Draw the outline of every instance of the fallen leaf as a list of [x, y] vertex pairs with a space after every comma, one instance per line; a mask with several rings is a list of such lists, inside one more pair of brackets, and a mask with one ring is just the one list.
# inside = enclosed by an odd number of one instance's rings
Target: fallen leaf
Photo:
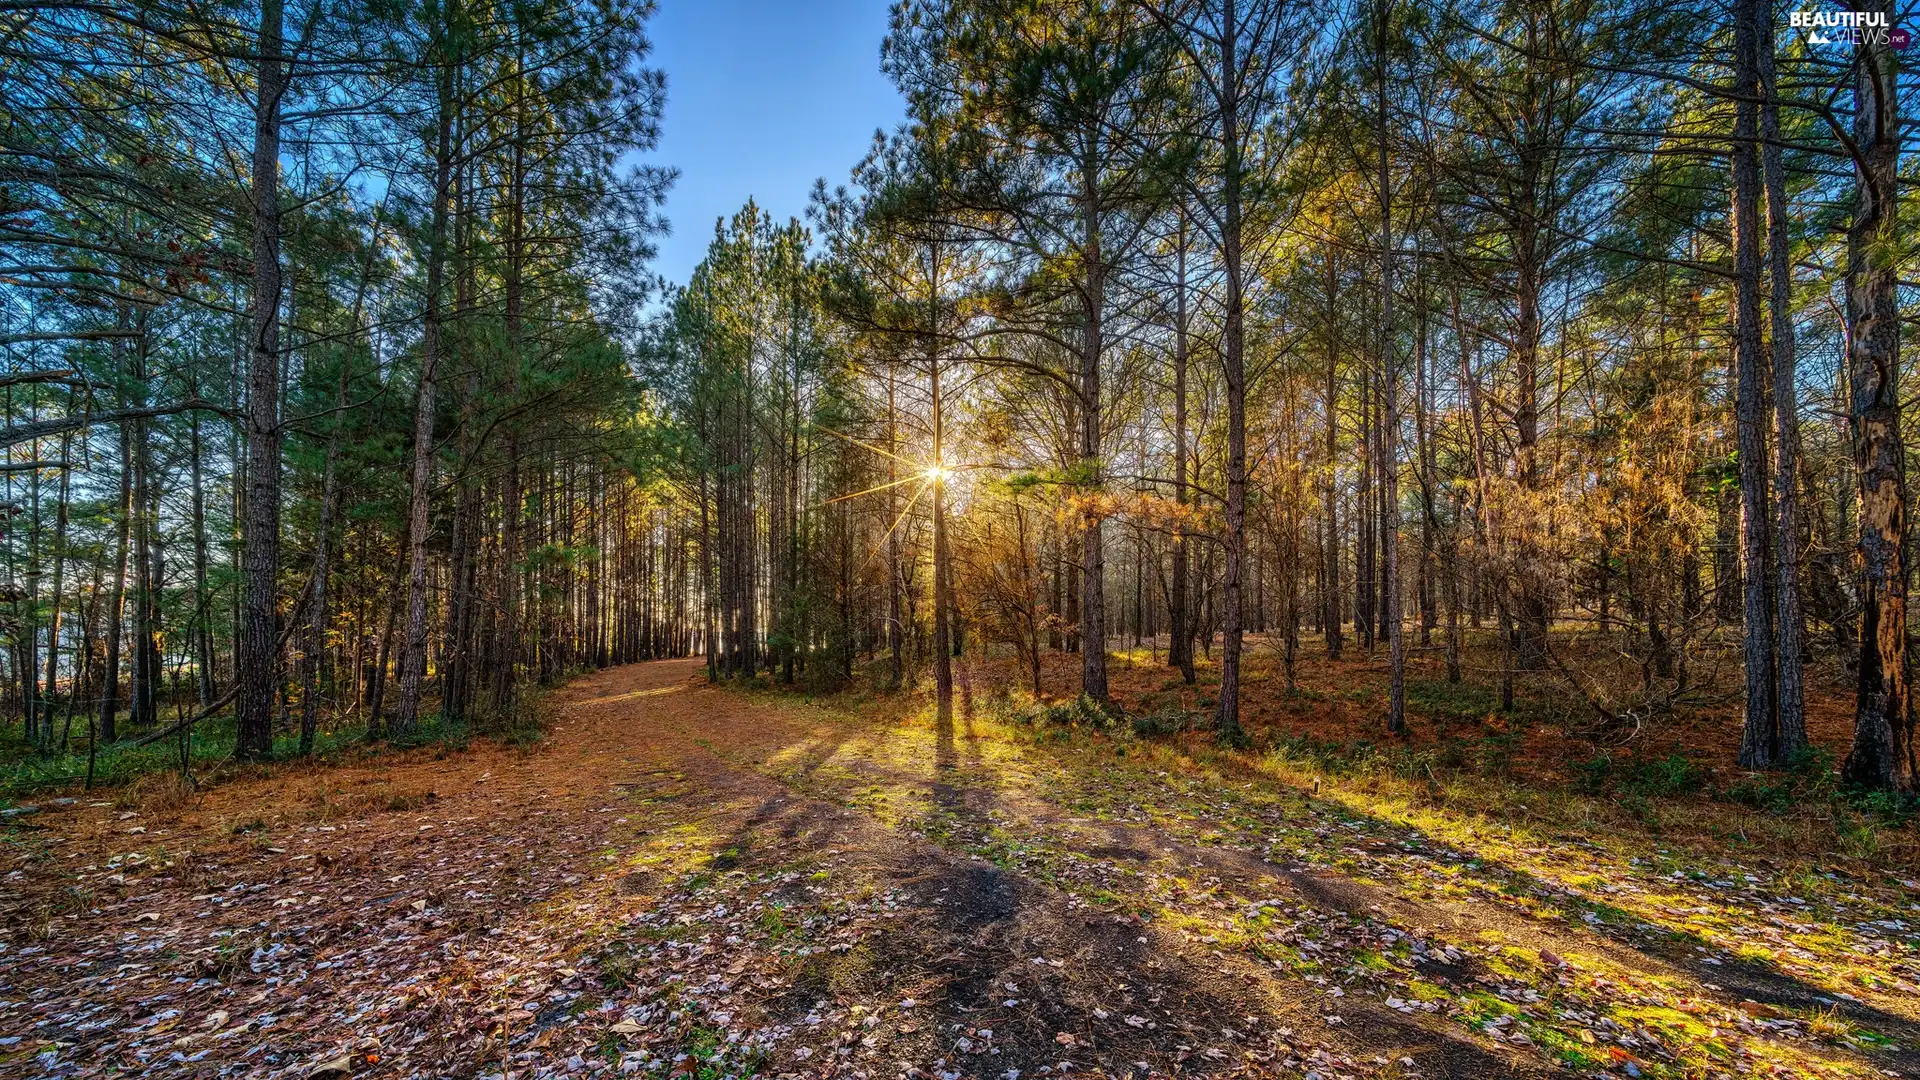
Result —
[[309, 1080], [321, 1080], [321, 1078], [335, 1078], [352, 1076], [352, 1065], [350, 1056], [343, 1056], [322, 1062], [312, 1067], [307, 1074]]

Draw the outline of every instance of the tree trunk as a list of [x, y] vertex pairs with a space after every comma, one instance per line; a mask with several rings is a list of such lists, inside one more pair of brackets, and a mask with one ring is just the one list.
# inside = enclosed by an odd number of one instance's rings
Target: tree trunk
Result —
[[1757, 157], [1758, 31], [1757, 0], [1737, 0], [1734, 31], [1736, 115], [1731, 148], [1732, 176], [1731, 220], [1734, 257], [1733, 363], [1736, 371], [1736, 419], [1741, 516], [1740, 528], [1745, 684], [1744, 727], [1738, 761], [1745, 768], [1765, 768], [1775, 764], [1778, 743], [1773, 704], [1772, 614], [1768, 601], [1769, 572], [1765, 394], [1760, 310], [1761, 230], [1759, 216], [1760, 180]]
[[1334, 249], [1330, 240], [1325, 257], [1326, 276], [1325, 321], [1327, 360], [1324, 397], [1326, 414], [1325, 447], [1326, 479], [1324, 497], [1326, 539], [1322, 557], [1324, 564], [1323, 616], [1326, 651], [1329, 660], [1340, 660], [1343, 651], [1339, 514], [1338, 429], [1338, 369], [1340, 340], [1337, 303], [1338, 273]]
[[452, 159], [453, 63], [441, 66], [431, 218], [428, 245], [419, 384], [415, 401], [407, 541], [408, 568], [405, 630], [399, 664], [399, 701], [389, 726], [389, 735], [404, 736], [416, 727], [427, 662], [428, 554], [429, 509], [432, 494], [436, 376], [442, 347], [440, 299], [444, 267]]
[[203, 487], [202, 444], [199, 413], [189, 413], [189, 451], [194, 570], [194, 610], [192, 634], [196, 672], [196, 697], [198, 708], [205, 709], [217, 696], [214, 641], [211, 620], [211, 596], [209, 578], [210, 560]]
[[1734, 231], [1734, 420], [1740, 453], [1740, 533], [1741, 637], [1745, 659], [1745, 721], [1740, 740], [1740, 765], [1746, 769], [1765, 769], [1774, 763], [1778, 741], [1774, 727], [1774, 687], [1772, 613], [1766, 602], [1768, 522], [1766, 510], [1766, 395], [1761, 334], [1761, 176], [1757, 154], [1759, 111], [1753, 100], [1759, 93], [1759, 36], [1754, 8], [1760, 0], [1738, 0], [1734, 13], [1734, 118], [1732, 224]]
[[1174, 465], [1175, 497], [1178, 515], [1173, 535], [1169, 624], [1169, 663], [1180, 670], [1185, 683], [1192, 686], [1196, 680], [1193, 655], [1194, 616], [1191, 583], [1192, 558], [1185, 514], [1190, 501], [1188, 482], [1188, 369], [1189, 363], [1187, 253], [1189, 220], [1183, 207], [1179, 217], [1176, 256], [1174, 380]]
[[1390, 688], [1387, 730], [1397, 734], [1405, 730], [1405, 661], [1398, 557], [1400, 517], [1398, 490], [1398, 444], [1399, 436], [1398, 385], [1393, 297], [1397, 259], [1393, 232], [1391, 182], [1387, 144], [1386, 60], [1386, 20], [1390, 9], [1387, 0], [1380, 0], [1376, 8], [1376, 56], [1378, 67], [1378, 187], [1381, 233], [1381, 270], [1380, 351], [1383, 421], [1380, 436], [1380, 468], [1382, 484], [1382, 608], [1390, 654]]
[[[936, 471], [932, 479], [934, 548], [933, 555], [934, 592], [933, 639], [938, 730], [950, 739], [951, 733], [953, 690], [953, 674], [950, 644], [950, 620], [953, 603], [947, 514], [945, 473]], [[938, 273], [940, 253], [937, 244], [929, 250], [929, 319], [928, 352], [932, 408], [933, 458], [937, 470], [944, 468], [944, 424], [940, 359], [933, 331], [938, 327]]]
[[1221, 133], [1224, 152], [1222, 174], [1222, 267], [1225, 279], [1222, 356], [1228, 411], [1227, 433], [1224, 562], [1222, 578], [1222, 625], [1221, 678], [1217, 722], [1220, 737], [1229, 742], [1245, 741], [1240, 721], [1240, 672], [1243, 641], [1243, 567], [1246, 544], [1247, 455], [1245, 410], [1247, 385], [1244, 358], [1244, 298], [1242, 254], [1242, 154], [1237, 73], [1239, 28], [1235, 0], [1225, 0], [1221, 56]]
[[[64, 572], [67, 559], [67, 538], [71, 468], [68, 463], [71, 455], [72, 437], [70, 433], [61, 439], [61, 462], [54, 531], [51, 546], [52, 575], [48, 624], [44, 687], [41, 696], [44, 703], [41, 737], [43, 748], [51, 750], [52, 703], [56, 692], [59, 664], [65, 582]], [[70, 696], [78, 694], [79, 688], [77, 683], [70, 686]]]
[[117, 501], [115, 559], [111, 599], [107, 605], [105, 654], [101, 672], [102, 694], [95, 738], [102, 742], [114, 742], [117, 737], [117, 717], [119, 706], [120, 661], [124, 620], [126, 574], [129, 554], [132, 511], [132, 468], [131, 435], [128, 422], [119, 425], [119, 444], [120, 468]]
[[[1897, 167], [1900, 146], [1896, 56], [1887, 45], [1864, 40], [1858, 47], [1853, 139], [1857, 148], [1855, 208], [1848, 232], [1846, 275], [1847, 316], [1851, 327], [1848, 354], [1854, 458], [1860, 486], [1859, 510], [1861, 583], [1860, 655], [1855, 738], [1843, 770], [1848, 781], [1912, 795], [1920, 788], [1907, 670], [1907, 610], [1905, 452], [1900, 426], [1898, 270], [1901, 240], [1897, 218]], [[1885, 0], [1857, 0], [1855, 10], [1881, 13], [1891, 22], [1891, 5]]]
[[1762, 170], [1767, 209], [1769, 297], [1775, 427], [1773, 488], [1776, 523], [1773, 540], [1774, 572], [1774, 649], [1776, 730], [1775, 761], [1786, 763], [1805, 753], [1808, 744], [1805, 719], [1803, 653], [1805, 632], [1800, 593], [1799, 429], [1797, 395], [1797, 346], [1792, 315], [1791, 240], [1780, 137], [1775, 70], [1775, 33], [1769, 4], [1753, 3], [1749, 7], [1755, 23], [1762, 102], [1760, 120]]
[[236, 648], [236, 757], [242, 760], [262, 759], [271, 753], [276, 661], [280, 527], [279, 314], [281, 291], [279, 252], [281, 222], [278, 163], [281, 100], [287, 86], [282, 36], [283, 0], [262, 0], [251, 188], [252, 230], [251, 340], [248, 369], [247, 466], [242, 582], [243, 604]]
[[1081, 480], [1094, 500], [1083, 510], [1081, 603], [1083, 695], [1104, 704], [1109, 701], [1106, 644], [1104, 515], [1098, 504], [1101, 488], [1101, 432], [1102, 414], [1101, 363], [1103, 347], [1104, 270], [1098, 209], [1091, 190], [1094, 180], [1091, 164], [1083, 164], [1082, 216], [1085, 239], [1084, 327], [1079, 376], [1081, 401], [1080, 418]]

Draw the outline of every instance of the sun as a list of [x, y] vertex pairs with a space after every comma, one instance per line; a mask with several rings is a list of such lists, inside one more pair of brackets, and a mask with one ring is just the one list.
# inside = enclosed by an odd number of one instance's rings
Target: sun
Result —
[[927, 481], [934, 483], [943, 483], [950, 480], [953, 475], [953, 470], [940, 464], [934, 464], [925, 468], [922, 475]]

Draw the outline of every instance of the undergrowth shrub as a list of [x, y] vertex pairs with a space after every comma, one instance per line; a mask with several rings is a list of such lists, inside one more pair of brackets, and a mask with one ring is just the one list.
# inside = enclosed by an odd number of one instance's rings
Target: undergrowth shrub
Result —
[[1161, 706], [1153, 711], [1139, 713], [1132, 717], [1131, 724], [1134, 734], [1145, 737], [1171, 735], [1193, 729], [1196, 716], [1180, 707], [1177, 702]]
[[1608, 751], [1588, 760], [1571, 764], [1573, 786], [1583, 794], [1600, 795], [1615, 791], [1641, 799], [1649, 797], [1669, 797], [1705, 790], [1709, 776], [1707, 768], [1679, 752], [1658, 758], [1617, 757]]
[[1790, 758], [1783, 769], [1742, 778], [1725, 791], [1726, 797], [1737, 803], [1774, 813], [1782, 813], [1806, 804], [1829, 802], [1841, 793], [1834, 758], [1831, 752], [1821, 747], [1810, 747]]
[[1125, 717], [1118, 709], [1108, 709], [1084, 694], [1070, 701], [1054, 703], [1032, 702], [1015, 710], [1008, 719], [1023, 725], [1110, 731]]
[[1812, 807], [1823, 807], [1831, 814], [1844, 848], [1864, 857], [1879, 847], [1878, 827], [1904, 824], [1912, 819], [1919, 808], [1910, 797], [1851, 786], [1841, 779], [1833, 752], [1815, 745], [1793, 755], [1782, 769], [1745, 776], [1721, 793], [1726, 799], [1775, 815], [1802, 813]]

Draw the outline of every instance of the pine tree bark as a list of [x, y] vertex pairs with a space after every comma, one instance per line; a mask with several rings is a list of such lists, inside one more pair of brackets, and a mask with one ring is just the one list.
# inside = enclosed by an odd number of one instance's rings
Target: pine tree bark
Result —
[[896, 374], [890, 367], [887, 374], [887, 407], [888, 457], [887, 514], [888, 612], [886, 633], [889, 656], [889, 690], [899, 690], [904, 682], [904, 620], [899, 530], [898, 483], [898, 455], [899, 451]]
[[[934, 579], [933, 648], [936, 690], [936, 717], [939, 730], [950, 739], [954, 683], [951, 652], [950, 621], [953, 603], [947, 511], [947, 486], [945, 476], [937, 472], [932, 479], [934, 550]], [[944, 461], [944, 425], [940, 358], [931, 332], [928, 339], [931, 394], [934, 460], [937, 466]], [[930, 316], [938, 318], [938, 251], [936, 247], [930, 255]]]
[[[407, 540], [406, 622], [399, 664], [399, 701], [389, 724], [389, 736], [405, 736], [416, 728], [427, 666], [428, 550], [429, 514], [433, 483], [434, 426], [437, 370], [442, 350], [442, 318], [441, 305], [452, 168], [453, 72], [456, 66], [450, 57], [441, 66], [430, 223], [429, 228], [419, 381], [415, 400]], [[443, 32], [452, 36], [451, 25]]]
[[[1848, 232], [1846, 286], [1853, 451], [1859, 481], [1860, 653], [1854, 741], [1842, 772], [1850, 782], [1911, 795], [1920, 789], [1920, 761], [1916, 755], [1907, 663], [1907, 571], [1904, 545], [1908, 524], [1904, 446], [1900, 423], [1898, 269], [1901, 238], [1897, 218], [1899, 127], [1896, 54], [1886, 45], [1865, 40], [1857, 48], [1853, 139], [1857, 152], [1855, 205]], [[1889, 0], [1856, 0], [1853, 10], [1893, 16]]]
[[199, 413], [189, 413], [189, 454], [191, 493], [191, 525], [193, 536], [194, 582], [194, 611], [192, 632], [198, 708], [204, 709], [217, 697], [214, 636], [211, 622], [210, 557], [203, 486], [203, 451]]
[[[159, 583], [164, 577], [158, 528], [158, 486], [153, 477], [152, 423], [146, 418], [132, 424], [133, 458], [132, 522], [134, 542], [132, 673], [129, 690], [129, 723], [138, 730], [156, 725], [161, 663], [159, 652]], [[148, 364], [147, 337], [137, 339], [135, 376], [143, 405], [148, 399], [147, 384]]]
[[1735, 121], [1731, 146], [1732, 180], [1731, 220], [1734, 252], [1733, 353], [1740, 503], [1740, 547], [1743, 590], [1743, 652], [1745, 663], [1745, 717], [1738, 763], [1747, 768], [1765, 768], [1774, 765], [1778, 744], [1773, 703], [1772, 613], [1768, 602], [1770, 521], [1767, 498], [1766, 415], [1760, 304], [1761, 230], [1759, 215], [1760, 180], [1757, 153], [1758, 38], [1756, 0], [1736, 0], [1734, 42]]
[[1103, 323], [1105, 286], [1100, 215], [1095, 190], [1098, 149], [1090, 150], [1083, 163], [1082, 222], [1086, 281], [1082, 298], [1084, 326], [1079, 371], [1081, 478], [1093, 502], [1083, 509], [1081, 609], [1082, 639], [1082, 693], [1096, 702], [1108, 703], [1104, 526], [1104, 513], [1098, 502], [1102, 494], [1101, 461]]
[[258, 39], [258, 69], [251, 188], [252, 229], [251, 338], [247, 373], [245, 534], [241, 568], [242, 608], [236, 646], [236, 759], [260, 760], [271, 754], [278, 644], [277, 621], [280, 552], [281, 432], [279, 421], [279, 307], [281, 299], [279, 169], [280, 110], [287, 77], [283, 40], [283, 0], [262, 0]]
[[1380, 0], [1376, 8], [1377, 105], [1378, 139], [1377, 179], [1381, 234], [1381, 302], [1379, 336], [1382, 379], [1382, 430], [1380, 434], [1382, 494], [1382, 607], [1390, 656], [1390, 687], [1387, 731], [1397, 734], [1405, 730], [1405, 653], [1398, 554], [1400, 519], [1398, 484], [1399, 397], [1394, 322], [1394, 292], [1397, 263], [1392, 217], [1392, 194], [1388, 147], [1386, 84], [1387, 75], [1386, 42], [1387, 0]]
[[1244, 179], [1239, 63], [1240, 28], [1236, 0], [1225, 0], [1222, 26], [1219, 119], [1223, 151], [1221, 245], [1224, 282], [1222, 357], [1227, 408], [1226, 486], [1221, 603], [1222, 624], [1221, 679], [1216, 726], [1223, 740], [1235, 743], [1245, 741], [1240, 719], [1240, 676], [1243, 646], [1243, 577], [1246, 546], [1246, 507], [1247, 485], [1245, 333], [1242, 198]]
[[117, 739], [117, 720], [120, 703], [119, 688], [128, 557], [130, 548], [132, 508], [132, 465], [131, 436], [128, 423], [121, 423], [118, 434], [120, 464], [117, 497], [117, 523], [111, 597], [105, 614], [106, 624], [105, 652], [101, 678], [102, 686], [98, 723], [95, 733], [96, 741], [110, 743]]
[[1175, 498], [1178, 515], [1173, 533], [1169, 627], [1169, 663], [1180, 670], [1185, 683], [1192, 686], [1196, 680], [1193, 655], [1194, 620], [1191, 584], [1192, 558], [1185, 514], [1190, 501], [1188, 434], [1188, 375], [1190, 348], [1188, 328], [1188, 243], [1189, 219], [1183, 207], [1179, 217], [1176, 250], [1174, 373], [1174, 464]]
[[1325, 469], [1324, 507], [1326, 536], [1322, 554], [1324, 565], [1323, 615], [1326, 652], [1329, 660], [1340, 660], [1343, 649], [1341, 578], [1341, 536], [1339, 528], [1338, 411], [1338, 372], [1340, 341], [1338, 317], [1338, 272], [1334, 248], [1329, 240], [1324, 260], [1326, 273], [1325, 292], [1325, 325], [1327, 356], [1324, 396], [1325, 418]]
[[1791, 236], [1782, 153], [1775, 65], [1775, 35], [1769, 4], [1753, 3], [1750, 9], [1756, 25], [1760, 93], [1764, 99], [1760, 107], [1761, 163], [1767, 210], [1767, 254], [1775, 432], [1773, 484], [1775, 527], [1773, 538], [1775, 761], [1787, 764], [1807, 750], [1803, 653], [1805, 628], [1799, 585], [1801, 553], [1797, 344], [1792, 312]]

